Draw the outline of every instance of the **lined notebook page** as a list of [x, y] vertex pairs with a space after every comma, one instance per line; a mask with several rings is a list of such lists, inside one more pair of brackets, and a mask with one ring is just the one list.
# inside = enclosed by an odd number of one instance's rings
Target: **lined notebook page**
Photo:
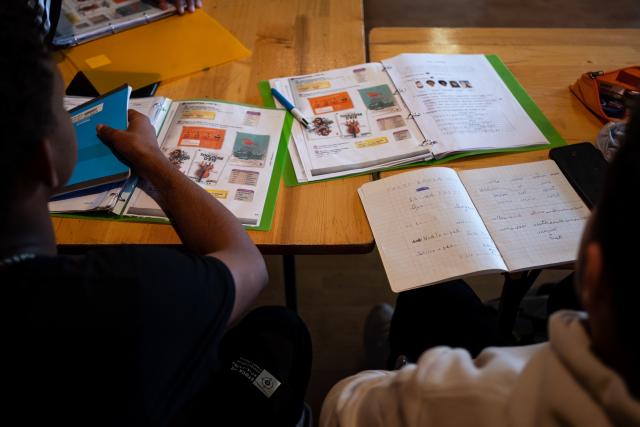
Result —
[[590, 212], [556, 165], [551, 159], [543, 161], [493, 168], [460, 171], [459, 175], [508, 267], [512, 271], [572, 262], [576, 259], [583, 229]]
[[482, 271], [507, 270], [505, 265], [455, 171], [447, 168], [427, 168], [368, 183], [359, 188], [359, 193], [377, 244], [392, 290], [398, 292]]

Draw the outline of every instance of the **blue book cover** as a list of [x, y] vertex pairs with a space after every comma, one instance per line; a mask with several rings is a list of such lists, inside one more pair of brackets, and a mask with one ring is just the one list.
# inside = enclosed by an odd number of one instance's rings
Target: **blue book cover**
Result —
[[120, 161], [106, 145], [98, 138], [96, 128], [97, 124], [104, 124], [115, 129], [125, 130], [127, 126], [127, 112], [131, 88], [125, 85], [75, 108], [69, 112], [76, 134], [78, 154], [77, 163], [70, 178], [60, 193], [65, 193], [97, 186], [113, 182], [121, 181], [129, 177], [130, 173], [129, 167]]

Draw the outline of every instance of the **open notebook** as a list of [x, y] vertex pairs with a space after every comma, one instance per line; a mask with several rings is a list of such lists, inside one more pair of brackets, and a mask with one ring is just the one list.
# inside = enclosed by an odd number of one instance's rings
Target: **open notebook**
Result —
[[567, 263], [575, 260], [584, 226], [590, 212], [553, 160], [457, 172], [451, 168], [433, 167], [400, 174], [365, 184], [358, 190], [377, 244], [392, 290], [399, 292], [456, 278], [483, 273], [500, 272], [511, 272]]

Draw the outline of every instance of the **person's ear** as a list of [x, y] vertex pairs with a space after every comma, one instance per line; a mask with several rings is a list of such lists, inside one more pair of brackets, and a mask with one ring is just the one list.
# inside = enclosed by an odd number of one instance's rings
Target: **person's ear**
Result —
[[599, 243], [592, 241], [586, 245], [583, 256], [584, 256], [583, 270], [581, 276], [581, 282], [578, 289], [579, 294], [579, 298], [583, 307], [589, 312], [594, 309], [594, 303], [602, 302], [606, 296], [607, 289], [605, 289], [604, 272], [604, 263], [602, 249]]
[[63, 183], [63, 182], [56, 157], [56, 153], [53, 142], [50, 138], [44, 138], [37, 146], [34, 152], [29, 173], [32, 177], [52, 190], [58, 189]]

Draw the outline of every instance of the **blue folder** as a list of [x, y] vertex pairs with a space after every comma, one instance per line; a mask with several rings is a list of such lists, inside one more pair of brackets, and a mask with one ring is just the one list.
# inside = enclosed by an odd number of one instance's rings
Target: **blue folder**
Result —
[[115, 129], [125, 130], [127, 126], [127, 112], [131, 87], [124, 85], [100, 97], [96, 98], [69, 111], [76, 134], [78, 160], [70, 178], [59, 194], [85, 189], [123, 180], [130, 176], [130, 168], [119, 159], [97, 136], [96, 129], [97, 124], [104, 124]]

